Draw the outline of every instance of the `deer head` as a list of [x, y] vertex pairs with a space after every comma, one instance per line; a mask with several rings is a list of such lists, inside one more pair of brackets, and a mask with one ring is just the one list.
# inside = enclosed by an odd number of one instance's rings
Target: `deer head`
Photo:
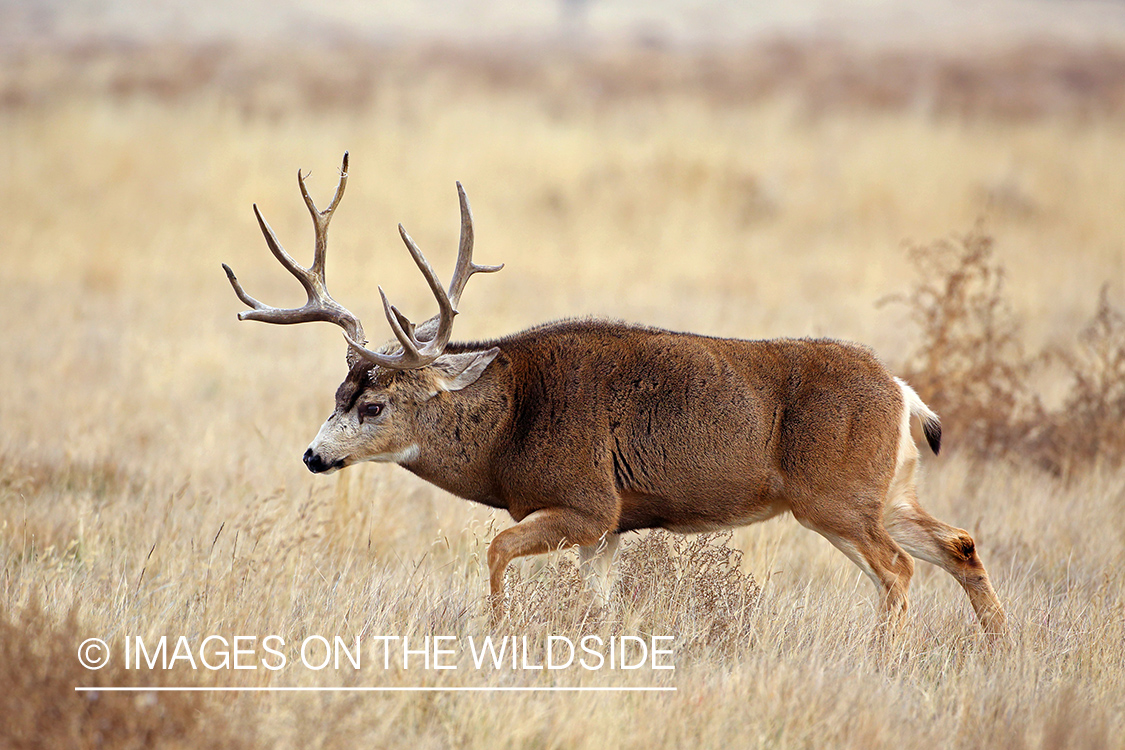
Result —
[[400, 223], [399, 232], [407, 248], [425, 278], [437, 302], [439, 313], [417, 327], [392, 305], [380, 286], [383, 309], [395, 338], [375, 350], [369, 349], [360, 320], [330, 296], [324, 279], [328, 224], [342, 197], [348, 177], [348, 153], [344, 154], [336, 193], [326, 210], [318, 210], [307, 191], [304, 175], [298, 170], [298, 185], [313, 221], [315, 233], [314, 263], [307, 269], [298, 265], [282, 246], [255, 204], [253, 210], [271, 253], [303, 285], [308, 301], [300, 308], [272, 308], [247, 295], [230, 267], [222, 265], [238, 298], [251, 309], [238, 313], [239, 319], [281, 324], [326, 321], [340, 326], [347, 343], [348, 376], [337, 390], [335, 408], [303, 455], [306, 466], [315, 473], [327, 473], [361, 461], [386, 461], [405, 463], [418, 454], [414, 416], [419, 406], [443, 392], [458, 391], [473, 383], [500, 351], [496, 349], [445, 354], [458, 304], [466, 283], [475, 272], [497, 272], [504, 266], [481, 266], [472, 262], [473, 228], [471, 211], [462, 185], [457, 183], [462, 218], [458, 257], [452, 281], [447, 292], [423, 254]]

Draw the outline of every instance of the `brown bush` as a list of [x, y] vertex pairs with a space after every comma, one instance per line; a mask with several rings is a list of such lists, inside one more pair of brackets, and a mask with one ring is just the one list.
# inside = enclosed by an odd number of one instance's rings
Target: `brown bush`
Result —
[[1025, 356], [1017, 319], [1003, 298], [1004, 272], [992, 259], [993, 239], [978, 228], [966, 235], [913, 247], [909, 251], [920, 278], [911, 294], [890, 299], [904, 301], [921, 331], [917, 348], [904, 365], [904, 377], [941, 416], [948, 445], [987, 458], [1008, 453], [1014, 443], [1024, 442], [1028, 428], [1043, 411], [1039, 399], [1027, 384], [1034, 362]]
[[[77, 692], [75, 687], [154, 686], [162, 683], [164, 672], [126, 670], [120, 659], [112, 659], [102, 670], [90, 671], [81, 666], [76, 655], [84, 637], [73, 615], [59, 625], [34, 601], [19, 613], [0, 618], [0, 745], [6, 748], [198, 748], [238, 748], [255, 746], [251, 740], [230, 730], [211, 696], [185, 692]], [[183, 684], [183, 675], [177, 675], [177, 684]]]
[[1071, 383], [1067, 397], [1059, 410], [1049, 415], [1033, 447], [1038, 458], [1057, 472], [1070, 475], [1100, 461], [1119, 467], [1125, 459], [1125, 333], [1125, 313], [1109, 304], [1108, 285], [1103, 285], [1095, 315], [1079, 334], [1076, 347], [1071, 351], [1057, 347], [1047, 351], [1046, 358], [1062, 366]]
[[[1125, 437], [1120, 428], [1125, 422], [1125, 315], [1110, 304], [1107, 287], [1102, 288], [1097, 312], [1078, 337], [1078, 345], [1073, 351], [1056, 346], [1032, 356], [1026, 353], [1019, 322], [1004, 298], [1004, 271], [992, 256], [993, 240], [978, 227], [968, 234], [909, 249], [920, 279], [911, 293], [890, 298], [905, 303], [920, 330], [917, 347], [906, 362], [902, 373], [921, 395], [941, 416], [948, 446], [983, 459], [1000, 458], [1029, 461], [1058, 474], [1068, 476], [1101, 462], [1117, 467], [1125, 461]], [[1070, 387], [1060, 406], [1049, 410], [1031, 384], [1033, 377], [1048, 367], [1060, 368]]]
[[616, 595], [652, 611], [666, 609], [679, 636], [678, 643], [685, 652], [696, 648], [711, 653], [744, 646], [751, 639], [752, 619], [748, 616], [757, 606], [762, 589], [752, 575], [741, 571], [742, 552], [730, 546], [731, 532], [685, 536], [654, 530], [628, 548], [620, 561]]
[[637, 607], [651, 609], [672, 605], [677, 614], [707, 624], [707, 631], [699, 635], [711, 646], [742, 634], [747, 622], [745, 614], [756, 605], [761, 589], [753, 577], [741, 570], [742, 552], [729, 546], [732, 536], [731, 532], [684, 536], [654, 529], [626, 548], [619, 561], [615, 595]]
[[507, 606], [510, 625], [522, 630], [544, 626], [567, 628], [583, 620], [615, 630], [627, 619], [631, 629], [645, 630], [644, 623], [652, 625], [653, 631], [678, 633], [678, 647], [727, 647], [744, 643], [749, 636], [750, 614], [757, 604], [761, 589], [753, 576], [741, 570], [742, 552], [729, 546], [731, 532], [683, 536], [653, 529], [623, 546], [616, 562], [612, 612], [591, 611], [592, 597], [585, 589], [579, 568], [571, 555], [561, 555], [525, 580], [515, 565], [509, 569], [506, 580], [510, 594]]

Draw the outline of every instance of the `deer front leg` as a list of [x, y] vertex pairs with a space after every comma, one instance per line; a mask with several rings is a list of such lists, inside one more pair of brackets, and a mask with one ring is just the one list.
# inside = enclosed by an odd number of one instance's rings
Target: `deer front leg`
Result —
[[611, 573], [613, 563], [616, 552], [620, 544], [620, 535], [615, 533], [605, 534], [596, 545], [581, 546], [579, 550], [581, 572], [596, 604], [602, 608], [608, 607], [612, 580]]
[[566, 507], [550, 507], [533, 512], [516, 525], [505, 530], [496, 536], [490, 544], [488, 552], [491, 597], [494, 621], [503, 614], [504, 576], [509, 562], [518, 557], [549, 552], [561, 546], [581, 546], [596, 545], [603, 536], [612, 529], [608, 521], [586, 512]]

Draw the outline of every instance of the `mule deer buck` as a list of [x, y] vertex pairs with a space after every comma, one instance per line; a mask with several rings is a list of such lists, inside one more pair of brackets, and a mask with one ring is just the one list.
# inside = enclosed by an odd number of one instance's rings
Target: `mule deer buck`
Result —
[[249, 307], [238, 319], [284, 324], [326, 320], [343, 328], [349, 374], [335, 393], [335, 408], [303, 456], [313, 473], [328, 473], [362, 461], [393, 462], [457, 496], [507, 511], [517, 523], [492, 539], [487, 557], [494, 614], [502, 612], [505, 570], [512, 559], [577, 545], [585, 562], [594, 557], [602, 569], [589, 577], [596, 594], [605, 595], [605, 574], [621, 533], [655, 527], [686, 533], [741, 526], [787, 513], [834, 544], [874, 582], [881, 596], [881, 625], [897, 628], [906, 609], [914, 556], [944, 568], [963, 586], [985, 631], [1000, 632], [1006, 618], [969, 534], [933, 518], [916, 501], [915, 474], [919, 454], [910, 432], [910, 417], [917, 416], [933, 453], [941, 446], [940, 420], [906, 383], [892, 376], [867, 347], [835, 340], [747, 340], [723, 339], [600, 320], [568, 320], [549, 323], [487, 342], [451, 343], [452, 327], [466, 283], [473, 274], [501, 270], [473, 263], [473, 221], [468, 202], [459, 182], [461, 225], [458, 259], [447, 291], [402, 225], [399, 233], [437, 301], [438, 315], [415, 327], [379, 290], [394, 340], [370, 350], [359, 319], [331, 298], [324, 283], [327, 229], [347, 182], [348, 157], [345, 153], [337, 190], [327, 210], [317, 210], [298, 171], [298, 184], [316, 229], [313, 265], [302, 269], [285, 251], [255, 205], [254, 211], [271, 252], [305, 289], [308, 302], [294, 310], [268, 307], [246, 294], [229, 266], [223, 266], [238, 298]]

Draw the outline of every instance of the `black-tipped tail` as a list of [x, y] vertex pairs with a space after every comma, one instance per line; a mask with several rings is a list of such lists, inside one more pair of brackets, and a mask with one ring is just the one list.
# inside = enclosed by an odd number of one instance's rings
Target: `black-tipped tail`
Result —
[[923, 432], [932, 451], [935, 455], [939, 454], [941, 446], [942, 432], [940, 421], [936, 419], [922, 419]]
[[940, 452], [942, 431], [939, 417], [925, 404], [914, 390], [902, 380], [896, 377], [895, 381], [901, 389], [905, 407], [909, 415], [917, 416], [920, 420], [924, 434], [931, 449], [936, 456]]

